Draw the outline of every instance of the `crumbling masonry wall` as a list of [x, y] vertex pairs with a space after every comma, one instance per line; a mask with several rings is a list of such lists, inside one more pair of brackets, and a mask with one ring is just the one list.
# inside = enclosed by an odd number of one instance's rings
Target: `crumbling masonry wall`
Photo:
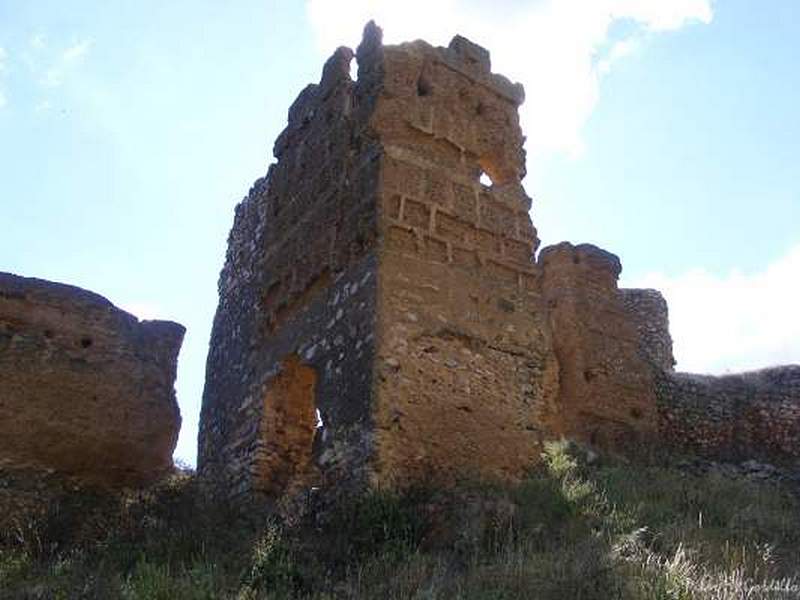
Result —
[[[315, 485], [324, 477], [346, 480], [356, 485], [364, 480], [372, 445], [371, 404], [372, 377], [371, 366], [375, 348], [377, 202], [381, 147], [368, 131], [369, 100], [362, 85], [355, 85], [348, 74], [353, 52], [342, 47], [326, 63], [320, 84], [306, 87], [289, 110], [289, 124], [274, 146], [276, 161], [237, 208], [226, 259], [219, 281], [220, 301], [213, 325], [199, 432], [198, 468], [201, 475], [219, 484], [218, 489], [231, 496], [273, 495], [278, 485], [283, 491]], [[270, 433], [282, 430], [270, 414], [276, 386], [303, 387], [286, 381], [294, 373], [313, 380], [314, 423], [293, 424], [294, 432], [281, 431], [278, 442]], [[314, 454], [302, 470], [293, 466], [294, 457]], [[316, 410], [325, 426], [317, 428]], [[296, 412], [308, 421], [308, 410]], [[309, 443], [309, 425], [316, 431]]]
[[679, 451], [695, 453], [718, 460], [734, 461], [755, 460], [796, 468], [800, 468], [800, 365], [787, 365], [731, 375], [718, 376], [665, 372], [658, 375], [657, 384], [662, 440], [665, 445]]
[[621, 300], [627, 313], [627, 317], [636, 329], [639, 340], [639, 351], [641, 356], [657, 371], [671, 372], [676, 364], [673, 354], [673, 346], [669, 329], [668, 306], [662, 294], [656, 290], [650, 289], [641, 289], [625, 288], [620, 290]]
[[525, 96], [521, 86], [491, 72], [489, 52], [457, 35], [446, 49], [420, 41], [384, 47], [378, 27], [369, 23], [357, 52], [358, 80], [349, 77], [353, 51], [340, 47], [325, 65], [320, 83], [306, 87], [289, 110], [288, 125], [274, 146], [275, 163], [238, 206], [219, 283], [220, 300], [213, 327], [201, 417], [198, 458], [199, 473], [220, 493], [231, 498], [298, 498], [314, 487], [339, 493], [371, 486], [403, 486], [426, 480], [450, 482], [463, 478], [515, 480], [539, 460], [544, 439], [567, 436], [614, 451], [634, 452], [643, 445], [697, 446], [692, 433], [707, 420], [704, 403], [721, 401], [731, 419], [764, 422], [746, 435], [721, 436], [720, 448], [747, 438], [747, 451], [787, 419], [795, 423], [780, 431], [780, 448], [789, 448], [796, 436], [796, 378], [790, 373], [764, 384], [776, 394], [748, 393], [747, 410], [719, 385], [690, 385], [674, 372], [666, 304], [658, 291], [617, 289], [620, 259], [594, 246], [564, 243], [545, 249], [534, 259], [539, 241], [529, 215], [532, 202], [521, 185], [526, 163], [517, 111]]
[[[374, 481], [379, 484], [401, 485], [431, 477], [448, 482], [461, 477], [517, 478], [538, 459], [557, 391], [557, 367], [552, 352], [540, 282], [541, 274], [532, 257], [539, 243], [528, 213], [531, 203], [520, 182], [526, 171], [517, 108], [523, 99], [522, 87], [491, 73], [489, 52], [457, 36], [447, 48], [435, 48], [423, 42], [383, 47], [375, 37], [366, 41], [359, 50], [359, 63], [368, 73], [385, 72], [371, 123], [384, 149], [380, 196], [380, 240], [376, 378], [374, 390], [375, 450]], [[479, 183], [482, 171], [492, 179], [492, 186]]]
[[[539, 460], [543, 440], [565, 434], [623, 448], [655, 428], [655, 409], [650, 370], [622, 368], [637, 361], [635, 329], [625, 323], [616, 287], [617, 270], [590, 258], [577, 269], [571, 246], [544, 252], [551, 260], [538, 265], [533, 258], [539, 242], [528, 213], [532, 204], [521, 184], [526, 169], [517, 109], [525, 96], [521, 87], [492, 72], [488, 52], [458, 35], [446, 49], [420, 42], [383, 47], [379, 28], [369, 25], [358, 51], [358, 81], [347, 76], [352, 53], [342, 47], [326, 64], [320, 84], [306, 88], [289, 111], [289, 125], [275, 145], [277, 162], [238, 207], [220, 283], [220, 299], [209, 352], [199, 443], [199, 472], [230, 496], [274, 496], [335, 482], [338, 487], [401, 486], [425, 479], [451, 481], [462, 478], [516, 479]], [[599, 301], [614, 318], [610, 324], [591, 313]], [[311, 405], [320, 415], [312, 433]], [[593, 335], [583, 332], [587, 324], [599, 329]], [[303, 370], [307, 383], [291, 379]], [[491, 186], [480, 183], [482, 173], [491, 178]]]
[[697, 454], [714, 460], [735, 461], [755, 460], [796, 468], [800, 467], [800, 365], [790, 365], [766, 368], [756, 371], [717, 376], [675, 372], [671, 338], [669, 333], [667, 304], [662, 295], [654, 290], [627, 289], [620, 291], [630, 319], [639, 332], [640, 353], [653, 369], [659, 428], [658, 443], [666, 450]]
[[640, 334], [626, 307], [625, 294], [616, 287], [621, 265], [618, 257], [595, 246], [585, 244], [576, 246], [566, 242], [542, 250], [539, 259], [544, 275], [543, 283], [556, 355], [560, 369], [560, 380], [558, 404], [561, 417], [558, 429], [553, 432], [583, 441], [602, 448], [620, 451], [634, 451], [643, 444], [651, 445], [657, 436], [658, 424], [653, 370], [640, 353]]
[[[370, 25], [358, 50], [358, 81], [349, 80], [350, 51], [342, 47], [326, 64], [320, 84], [306, 87], [289, 111], [289, 124], [275, 145], [276, 162], [238, 207], [220, 283], [220, 301], [213, 329], [201, 419], [198, 466], [201, 474], [230, 496], [273, 496], [335, 481], [337, 486], [400, 485], [430, 476], [450, 480], [460, 476], [517, 477], [539, 457], [546, 419], [556, 395], [557, 370], [546, 325], [538, 271], [532, 256], [539, 242], [527, 212], [531, 204], [519, 181], [524, 175], [524, 156], [516, 109], [523, 97], [522, 87], [490, 72], [488, 52], [457, 36], [448, 48], [435, 48], [423, 42], [383, 47], [379, 28]], [[273, 414], [275, 387], [308, 390], [298, 402], [307, 403], [309, 389], [320, 418], [311, 437], [307, 425], [292, 424], [289, 434]], [[313, 387], [287, 383], [292, 371], [313, 370]], [[495, 183], [487, 188], [478, 180], [484, 171]]]
[[26, 478], [22, 474], [46, 473], [104, 487], [133, 486], [150, 483], [170, 470], [181, 420], [173, 386], [184, 329], [180, 324], [163, 321], [139, 321], [97, 294], [72, 286], [0, 272], [0, 477]]

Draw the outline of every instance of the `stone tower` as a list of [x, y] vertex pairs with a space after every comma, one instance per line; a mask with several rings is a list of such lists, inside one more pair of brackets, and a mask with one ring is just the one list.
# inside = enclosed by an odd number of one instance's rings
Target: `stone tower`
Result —
[[[457, 35], [446, 49], [419, 42], [383, 47], [380, 29], [371, 22], [357, 51], [358, 79], [352, 82], [349, 72], [353, 51], [340, 47], [325, 64], [320, 84], [307, 86], [290, 108], [288, 125], [274, 146], [275, 163], [238, 207], [219, 284], [220, 299], [208, 358], [199, 443], [199, 472], [233, 496], [261, 494], [273, 496], [312, 486], [400, 486], [425, 478], [449, 481], [462, 477], [514, 479], [537, 459], [558, 392], [558, 366], [552, 348], [538, 267], [532, 259], [539, 242], [528, 213], [531, 203], [520, 182], [526, 170], [517, 110], [524, 98], [523, 87], [491, 72], [489, 52]], [[489, 175], [491, 185], [481, 184], [481, 174]]]

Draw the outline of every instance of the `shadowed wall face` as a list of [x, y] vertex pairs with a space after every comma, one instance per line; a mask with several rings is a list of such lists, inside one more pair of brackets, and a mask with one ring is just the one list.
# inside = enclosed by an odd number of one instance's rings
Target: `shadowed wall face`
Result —
[[665, 446], [687, 452], [692, 452], [715, 459], [739, 461], [753, 459], [783, 465], [800, 466], [800, 365], [788, 365], [739, 374], [713, 376], [684, 373], [662, 372], [657, 379], [662, 438]]
[[[287, 492], [312, 479], [346, 481], [357, 487], [363, 482], [371, 446], [372, 361], [375, 333], [377, 206], [381, 146], [368, 134], [365, 109], [370, 100], [364, 84], [351, 81], [348, 71], [353, 52], [342, 47], [326, 63], [320, 83], [306, 87], [289, 110], [288, 126], [275, 143], [274, 152], [277, 161], [238, 206], [219, 285], [220, 300], [212, 330], [199, 434], [198, 469], [222, 494], [231, 497], [269, 496], [282, 485]], [[315, 419], [308, 418], [319, 410], [326, 428], [314, 438]], [[309, 464], [308, 438], [312, 440], [314, 464]]]

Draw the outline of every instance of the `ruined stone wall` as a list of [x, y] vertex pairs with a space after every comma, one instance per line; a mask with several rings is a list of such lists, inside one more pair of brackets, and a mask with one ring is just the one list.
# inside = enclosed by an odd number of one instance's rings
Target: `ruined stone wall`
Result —
[[756, 371], [720, 376], [675, 372], [666, 301], [657, 290], [622, 289], [621, 294], [626, 309], [639, 334], [641, 354], [653, 369], [657, 401], [660, 444], [666, 449], [692, 453], [716, 460], [736, 461], [755, 460], [784, 465], [800, 463], [800, 366], [775, 367]]
[[[428, 478], [447, 481], [462, 477], [514, 479], [539, 459], [546, 420], [556, 396], [557, 374], [540, 291], [540, 273], [532, 258], [539, 241], [528, 214], [531, 203], [520, 183], [525, 169], [517, 109], [523, 98], [522, 88], [491, 72], [488, 52], [458, 36], [445, 48], [435, 48], [423, 42], [383, 47], [376, 38], [359, 56], [359, 65], [386, 73], [371, 123], [382, 142], [385, 155], [381, 180], [377, 371], [376, 384], [376, 456], [374, 479], [378, 484], [403, 484]], [[481, 171], [492, 178], [492, 186], [479, 183]]]
[[658, 395], [662, 440], [668, 447], [716, 459], [738, 461], [753, 459], [778, 464], [789, 464], [800, 468], [800, 365], [790, 365], [731, 375], [714, 376], [685, 373], [662, 373], [658, 378]]
[[617, 288], [617, 279], [622, 267], [617, 256], [589, 244], [575, 246], [565, 242], [542, 250], [539, 258], [543, 271], [543, 286], [549, 313], [555, 352], [560, 369], [560, 384], [558, 402], [561, 418], [554, 433], [559, 433], [606, 449], [625, 450], [655, 439], [658, 425], [653, 370], [640, 353], [640, 335], [635, 322], [628, 313], [623, 296]]
[[[347, 76], [350, 51], [341, 48], [326, 64], [321, 83], [304, 90], [289, 112], [289, 125], [275, 145], [277, 162], [238, 207], [220, 283], [220, 300], [211, 340], [199, 442], [199, 472], [232, 496], [274, 495], [335, 481], [338, 487], [406, 483], [427, 475], [516, 477], [539, 456], [545, 410], [555, 395], [557, 369], [550, 348], [533, 252], [539, 242], [527, 212], [531, 204], [519, 182], [524, 173], [524, 156], [516, 111], [523, 89], [490, 72], [488, 52], [459, 37], [447, 48], [434, 48], [423, 42], [383, 47], [379, 28], [369, 25], [358, 51], [358, 81]], [[310, 407], [320, 411], [322, 427], [309, 427]], [[481, 171], [493, 177], [493, 186], [480, 185]]]
[[[345, 469], [348, 481], [361, 481], [371, 446], [370, 404], [372, 380], [370, 366], [374, 348], [376, 280], [377, 193], [380, 147], [365, 129], [369, 105], [367, 92], [349, 78], [351, 51], [342, 47], [326, 63], [320, 84], [306, 87], [289, 110], [289, 124], [274, 146], [276, 162], [237, 207], [226, 260], [219, 282], [220, 301], [213, 326], [201, 416], [198, 455], [198, 471], [227, 494], [238, 496], [308, 486]], [[325, 426], [317, 428], [317, 409]], [[288, 408], [299, 403], [305, 408]]]
[[[284, 498], [314, 487], [337, 490], [466, 478], [514, 480], [539, 460], [543, 439], [569, 436], [605, 449], [623, 451], [660, 442], [693, 445], [695, 424], [704, 423], [703, 393], [730, 422], [756, 419], [712, 385], [692, 387], [671, 373], [673, 362], [665, 300], [654, 290], [618, 290], [619, 258], [594, 246], [563, 243], [542, 251], [538, 262], [533, 259], [539, 241], [529, 215], [531, 201], [522, 186], [525, 159], [517, 112], [524, 96], [522, 88], [491, 72], [489, 52], [457, 35], [446, 49], [419, 42], [384, 47], [378, 27], [369, 23], [357, 52], [358, 80], [349, 79], [350, 50], [341, 47], [326, 64], [319, 84], [307, 87], [290, 108], [288, 125], [274, 146], [276, 162], [238, 207], [219, 284], [220, 299], [211, 339], [199, 440], [199, 471], [225, 496]], [[793, 418], [788, 404], [771, 393], [747, 404]], [[760, 427], [737, 424], [734, 439], [756, 439]], [[792, 377], [770, 389], [795, 390]], [[791, 425], [782, 436], [781, 448], [793, 439]]]
[[638, 330], [641, 354], [653, 369], [657, 401], [660, 444], [666, 449], [698, 454], [710, 459], [732, 461], [756, 460], [785, 465], [800, 462], [800, 366], [775, 367], [756, 371], [720, 376], [675, 372], [666, 301], [657, 290], [623, 289], [621, 295], [629, 317]]
[[668, 309], [666, 301], [659, 291], [651, 289], [635, 289], [627, 288], [619, 290], [623, 304], [629, 317], [636, 328], [640, 341], [639, 345], [640, 353], [649, 364], [662, 371], [671, 371], [675, 364], [672, 347], [672, 339], [669, 332]]
[[0, 471], [46, 471], [61, 476], [72, 476], [91, 483], [114, 486], [146, 484], [172, 468], [172, 456], [181, 423], [173, 386], [184, 327], [172, 322], [138, 320], [99, 295], [71, 286], [0, 272]]

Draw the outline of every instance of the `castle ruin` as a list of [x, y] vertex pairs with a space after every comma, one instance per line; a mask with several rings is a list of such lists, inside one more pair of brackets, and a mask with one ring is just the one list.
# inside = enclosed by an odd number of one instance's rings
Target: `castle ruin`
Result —
[[[275, 163], [238, 206], [219, 283], [220, 300], [212, 332], [199, 435], [198, 472], [229, 498], [278, 498], [315, 487], [345, 489], [405, 485], [429, 479], [446, 482], [466, 478], [516, 480], [539, 459], [544, 440], [567, 436], [619, 453], [660, 443], [722, 455], [748, 452], [753, 436], [734, 425], [755, 411], [759, 415], [759, 436], [780, 427], [780, 449], [767, 455], [798, 461], [800, 367], [784, 367], [766, 383], [733, 384], [674, 373], [665, 302], [657, 291], [617, 289], [620, 259], [594, 246], [564, 243], [537, 251], [540, 242], [529, 215], [531, 201], [522, 186], [526, 160], [517, 111], [524, 98], [523, 87], [491, 72], [489, 52], [457, 35], [446, 49], [420, 41], [384, 47], [379, 27], [369, 23], [357, 51], [358, 79], [349, 76], [353, 51], [340, 47], [325, 64], [320, 83], [304, 89], [289, 110], [288, 126], [274, 144]], [[719, 426], [697, 440], [697, 428], [711, 419], [696, 403], [700, 395], [719, 408]], [[761, 384], [773, 395], [756, 408], [753, 391]]]

